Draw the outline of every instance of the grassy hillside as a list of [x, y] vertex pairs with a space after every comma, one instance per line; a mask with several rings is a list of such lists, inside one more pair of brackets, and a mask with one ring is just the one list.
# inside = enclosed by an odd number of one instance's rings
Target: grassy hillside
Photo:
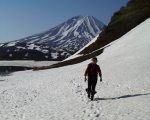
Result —
[[133, 28], [135, 27], [146, 19], [150, 17], [150, 0], [131, 0], [127, 3], [126, 7], [121, 7], [119, 11], [115, 13], [114, 14], [111, 19], [110, 23], [108, 25], [104, 30], [99, 36], [96, 42], [92, 44], [88, 47], [83, 50], [80, 54], [87, 54], [95, 50], [100, 48], [109, 43], [119, 38], [129, 31]]

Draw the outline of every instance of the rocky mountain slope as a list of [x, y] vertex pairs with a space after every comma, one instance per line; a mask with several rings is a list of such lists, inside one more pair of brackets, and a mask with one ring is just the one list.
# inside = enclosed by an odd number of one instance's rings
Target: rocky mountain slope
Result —
[[23, 59], [48, 60], [62, 60], [68, 57], [76, 52], [86, 45], [91, 40], [99, 34], [103, 29], [105, 25], [101, 22], [95, 18], [91, 16], [76, 16], [51, 29], [42, 33], [37, 34], [18, 40], [6, 43], [0, 45], [0, 59]]

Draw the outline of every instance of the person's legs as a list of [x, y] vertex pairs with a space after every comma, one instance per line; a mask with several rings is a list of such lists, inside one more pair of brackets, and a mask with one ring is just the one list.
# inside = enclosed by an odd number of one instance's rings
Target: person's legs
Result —
[[88, 76], [88, 88], [86, 90], [88, 94], [89, 99], [90, 97], [90, 96], [92, 89], [92, 80], [90, 76]]
[[92, 77], [88, 77], [88, 91], [91, 91], [92, 85], [92, 83], [91, 80], [92, 82], [91, 78]]
[[95, 93], [96, 95], [95, 87], [96, 89], [97, 80], [97, 76], [93, 76], [92, 80], [91, 91], [91, 100], [93, 100], [94, 96]]
[[97, 92], [95, 90], [97, 82], [97, 77], [94, 76], [93, 79], [92, 84], [91, 88], [92, 86], [91, 90], [95, 92]]

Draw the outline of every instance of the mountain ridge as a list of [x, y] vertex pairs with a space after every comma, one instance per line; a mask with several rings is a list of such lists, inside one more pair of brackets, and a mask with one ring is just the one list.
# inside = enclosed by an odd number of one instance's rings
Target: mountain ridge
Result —
[[[9, 48], [9, 50], [10, 51], [12, 52], [17, 51], [27, 50], [27, 51], [31, 50], [38, 51], [42, 53], [44, 53], [44, 55], [43, 54], [41, 59], [40, 57], [39, 60], [43, 59], [43, 55], [44, 57], [45, 55], [44, 61], [45, 59], [50, 60], [62, 60], [68, 57], [76, 52], [86, 45], [87, 43], [100, 33], [103, 29], [105, 25], [97, 19], [92, 16], [75, 16], [70, 19], [44, 32], [32, 35], [21, 39], [6, 43], [2, 44], [0, 48]], [[12, 55], [11, 58], [8, 55], [4, 54], [6, 55], [1, 55], [0, 54], [1, 58], [11, 59], [22, 59], [21, 57], [17, 57], [13, 58]], [[5, 51], [5, 54], [8, 50], [3, 50], [4, 53]], [[23, 59], [28, 59], [27, 56]], [[34, 58], [32, 57], [28, 58], [30, 59]], [[26, 54], [28, 53], [26, 52], [25, 52]]]

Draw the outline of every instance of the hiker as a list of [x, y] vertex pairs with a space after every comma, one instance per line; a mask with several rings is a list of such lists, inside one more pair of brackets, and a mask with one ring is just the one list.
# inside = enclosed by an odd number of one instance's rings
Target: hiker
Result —
[[84, 75], [85, 75], [85, 83], [87, 80], [86, 76], [88, 76], [88, 89], [87, 87], [86, 91], [88, 94], [88, 99], [89, 97], [92, 101], [94, 97], [94, 94], [96, 94], [95, 88], [96, 86], [98, 74], [99, 74], [100, 80], [101, 83], [102, 81], [102, 77], [101, 70], [99, 66], [98, 64], [97, 66], [97, 58], [95, 57], [91, 59], [92, 61], [93, 62], [89, 63]]

